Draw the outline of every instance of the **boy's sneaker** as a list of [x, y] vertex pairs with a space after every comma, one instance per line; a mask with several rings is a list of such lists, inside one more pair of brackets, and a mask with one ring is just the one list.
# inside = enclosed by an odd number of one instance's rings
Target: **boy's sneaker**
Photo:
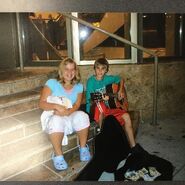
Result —
[[140, 146], [141, 145], [137, 143], [134, 147], [131, 148], [131, 153], [134, 154], [145, 154], [148, 152], [146, 151]]
[[86, 143], [86, 147], [79, 147], [80, 155], [80, 160], [83, 161], [89, 161], [91, 159], [91, 155], [90, 154], [88, 145]]

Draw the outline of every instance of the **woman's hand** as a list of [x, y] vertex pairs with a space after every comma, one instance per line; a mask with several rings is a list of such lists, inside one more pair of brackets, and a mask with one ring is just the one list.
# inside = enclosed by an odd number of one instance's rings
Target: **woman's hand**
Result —
[[66, 116], [70, 115], [69, 114], [69, 113], [68, 109], [64, 106], [60, 105], [56, 105], [54, 112], [55, 115]]

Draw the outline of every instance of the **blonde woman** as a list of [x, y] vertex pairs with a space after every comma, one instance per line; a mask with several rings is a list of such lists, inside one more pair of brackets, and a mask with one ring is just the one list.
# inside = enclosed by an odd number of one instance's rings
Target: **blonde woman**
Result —
[[52, 155], [52, 158], [54, 166], [57, 170], [63, 170], [67, 169], [68, 165], [64, 158], [61, 143], [65, 144], [64, 139], [67, 135], [75, 131], [79, 137], [80, 145], [79, 149], [80, 153], [80, 161], [88, 161], [91, 157], [89, 151], [88, 145], [86, 143], [87, 141], [88, 131], [90, 123], [88, 115], [84, 112], [78, 110], [80, 106], [82, 100], [83, 86], [80, 82], [80, 74], [77, 66], [74, 60], [70, 58], [66, 58], [59, 64], [58, 73], [58, 79], [49, 79], [46, 83], [41, 93], [40, 100], [39, 104], [40, 108], [44, 110], [43, 114], [41, 115], [41, 119], [42, 127], [45, 132], [49, 134], [50, 140], [53, 146], [54, 152]]

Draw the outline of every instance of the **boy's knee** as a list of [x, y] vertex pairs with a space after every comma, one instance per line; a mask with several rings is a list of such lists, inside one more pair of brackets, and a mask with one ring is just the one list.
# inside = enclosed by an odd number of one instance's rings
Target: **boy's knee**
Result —
[[123, 119], [126, 121], [130, 121], [130, 115], [128, 113], [124, 113], [123, 115]]

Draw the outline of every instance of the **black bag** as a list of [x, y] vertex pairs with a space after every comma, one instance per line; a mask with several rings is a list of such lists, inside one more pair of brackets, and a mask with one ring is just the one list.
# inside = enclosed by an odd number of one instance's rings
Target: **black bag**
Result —
[[[95, 152], [93, 157], [89, 163], [85, 167], [74, 180], [77, 181], [97, 181], [101, 175], [105, 171], [110, 173], [114, 173], [115, 177], [115, 181], [121, 181], [126, 180], [124, 176], [127, 170], [136, 170], [134, 171], [140, 170], [144, 168], [148, 169], [150, 167], [154, 167], [161, 175], [154, 179], [157, 180], [172, 180], [173, 168], [172, 164], [168, 161], [157, 156], [149, 154], [148, 152], [143, 149], [139, 152], [133, 152], [127, 159], [126, 158], [131, 150], [126, 136], [122, 128], [117, 120], [114, 116], [107, 116], [103, 122], [101, 132], [96, 136], [95, 141]], [[117, 170], [118, 163], [125, 159], [126, 161], [124, 166]]]
[[89, 163], [86, 166], [80, 173], [75, 180], [76, 181], [93, 181], [98, 180], [101, 175], [104, 171], [109, 172], [115, 172], [119, 163], [127, 157], [130, 150], [129, 144], [127, 140], [126, 136], [122, 128], [117, 120], [114, 116], [107, 116], [104, 121], [102, 125], [101, 132], [96, 136], [95, 141], [95, 152], [93, 157]]
[[[167, 160], [166, 160], [155, 155], [152, 155], [145, 151], [143, 153], [139, 153], [131, 154], [127, 159], [124, 166], [115, 172], [115, 180], [118, 181], [122, 181], [126, 179], [126, 172], [131, 172], [133, 171], [138, 172], [143, 169], [146, 173], [147, 177], [152, 181], [152, 177], [154, 181], [161, 180], [159, 181], [165, 180], [167, 181], [172, 180], [173, 176], [173, 171], [174, 167], [173, 167], [172, 163]], [[156, 173], [158, 173], [159, 174], [155, 177], [157, 178], [153, 178], [150, 173], [150, 169], [154, 169]], [[145, 180], [145, 178], [140, 178], [137, 180]]]

